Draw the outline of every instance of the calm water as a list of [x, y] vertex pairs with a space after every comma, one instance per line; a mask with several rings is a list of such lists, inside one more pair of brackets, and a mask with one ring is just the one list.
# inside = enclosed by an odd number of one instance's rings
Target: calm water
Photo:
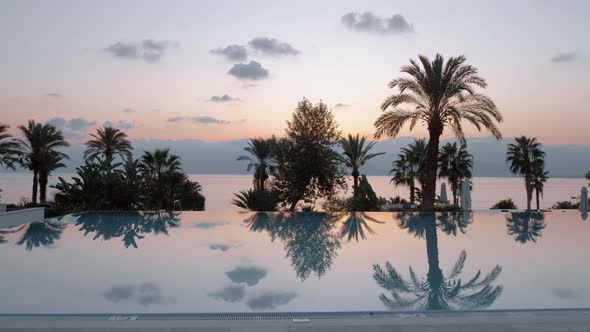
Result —
[[[252, 187], [252, 177], [248, 175], [191, 175], [192, 179], [200, 182], [203, 186], [203, 190], [207, 200], [206, 205], [206, 210], [219, 211], [235, 211], [239, 210], [229, 202], [234, 198], [233, 193]], [[479, 177], [473, 179], [474, 185], [472, 195], [472, 209], [488, 209], [498, 201], [507, 197], [511, 197], [521, 209], [526, 207], [526, 200], [524, 189], [523, 180], [519, 178], [489, 178]], [[579, 196], [581, 187], [588, 183], [583, 179], [570, 179], [557, 178], [548, 180], [545, 186], [545, 193], [541, 201], [542, 208], [550, 208], [556, 201], [570, 200], [572, 196]], [[30, 197], [32, 175], [25, 173], [0, 173], [0, 187], [3, 191], [1, 195], [4, 202], [18, 202], [21, 197]], [[393, 197], [397, 195], [408, 198], [409, 190], [404, 187], [396, 188], [389, 183], [390, 178], [385, 176], [369, 176], [369, 180], [377, 194], [386, 197]], [[58, 181], [58, 176], [52, 176], [50, 185]], [[63, 174], [63, 178], [70, 178], [73, 174]], [[49, 197], [53, 195], [53, 189], [49, 189]]]
[[[147, 213], [89, 213], [20, 226], [2, 225], [0, 249], [0, 313], [104, 313], [312, 311], [380, 311], [384, 310], [590, 308], [590, 266], [588, 262], [590, 223], [574, 211], [555, 211], [542, 214], [513, 214], [495, 213], [411, 215], [384, 213], [330, 215], [326, 214], [280, 214], [221, 212]], [[384, 272], [374, 270], [377, 263]]]

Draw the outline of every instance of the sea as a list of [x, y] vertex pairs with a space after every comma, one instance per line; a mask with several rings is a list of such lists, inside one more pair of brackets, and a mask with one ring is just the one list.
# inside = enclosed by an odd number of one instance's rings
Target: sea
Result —
[[[240, 209], [231, 204], [235, 193], [252, 187], [252, 175], [244, 175], [195, 174], [191, 174], [190, 179], [200, 182], [203, 188], [203, 193], [206, 198], [206, 210], [215, 211], [236, 211]], [[526, 208], [526, 198], [523, 179], [518, 177], [476, 177], [472, 179], [473, 184], [472, 197], [472, 209], [477, 210], [488, 209], [498, 201], [507, 198], [512, 198], [519, 208]], [[557, 201], [571, 200], [578, 197], [583, 186], [588, 185], [587, 180], [580, 178], [551, 178], [545, 185], [544, 193], [541, 199], [541, 208], [549, 208]], [[17, 203], [24, 197], [31, 199], [32, 173], [14, 173], [0, 173], [0, 202], [7, 203]], [[400, 196], [407, 199], [409, 195], [408, 187], [395, 187], [390, 181], [391, 177], [385, 176], [367, 176], [369, 182], [378, 196], [391, 197]], [[53, 174], [48, 184], [55, 184], [61, 176], [67, 180], [71, 179], [75, 174]], [[47, 196], [52, 197], [56, 190], [49, 187]], [[348, 191], [339, 194], [343, 196], [352, 194], [350, 185]], [[440, 184], [445, 181], [438, 180], [437, 193], [440, 193]], [[447, 183], [447, 194], [451, 197], [450, 188]], [[317, 208], [321, 208], [318, 203]]]

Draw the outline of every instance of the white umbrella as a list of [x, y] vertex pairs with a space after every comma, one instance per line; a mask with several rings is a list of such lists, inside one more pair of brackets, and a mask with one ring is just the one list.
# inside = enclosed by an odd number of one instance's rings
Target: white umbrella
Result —
[[462, 210], [465, 211], [470, 211], [471, 209], [471, 199], [470, 184], [470, 180], [466, 179], [463, 183], [461, 189], [461, 202]]
[[582, 186], [581, 192], [579, 208], [582, 214], [587, 214], [589, 209], [588, 190], [585, 186], [583, 188]]
[[443, 182], [441, 185], [441, 187], [440, 200], [442, 204], [447, 204], [449, 203], [448, 200], [446, 186], [447, 185]]

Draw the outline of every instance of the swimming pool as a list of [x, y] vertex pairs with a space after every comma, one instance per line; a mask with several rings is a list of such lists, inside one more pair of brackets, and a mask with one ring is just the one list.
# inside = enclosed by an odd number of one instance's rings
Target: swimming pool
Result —
[[91, 212], [70, 215], [41, 222], [0, 229], [0, 314], [167, 313], [287, 312], [449, 310], [590, 308], [590, 221], [585, 221], [577, 211], [555, 211], [544, 213], [515, 213], [483, 212], [451, 214], [350, 213], [336, 214], [314, 213], [149, 212]]

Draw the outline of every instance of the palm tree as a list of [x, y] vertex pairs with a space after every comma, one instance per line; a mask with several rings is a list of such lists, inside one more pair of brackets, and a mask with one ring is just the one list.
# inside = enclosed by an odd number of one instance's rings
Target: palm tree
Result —
[[5, 124], [0, 123], [0, 166], [12, 169], [14, 169], [14, 162], [18, 160], [19, 150], [19, 143], [12, 139], [10, 134], [7, 133], [9, 126]]
[[375, 234], [372, 228], [368, 225], [367, 220], [379, 224], [383, 224], [384, 222], [376, 219], [368, 215], [364, 212], [349, 212], [344, 215], [344, 221], [342, 221], [342, 225], [340, 231], [340, 237], [342, 238], [347, 237], [349, 243], [353, 238], [358, 242], [360, 236], [362, 240], [366, 240], [365, 230], [370, 234]]
[[509, 144], [507, 153], [506, 160], [509, 165], [510, 170], [513, 174], [517, 174], [523, 176], [525, 181], [525, 187], [527, 198], [527, 210], [531, 210], [531, 204], [533, 188], [533, 175], [536, 168], [543, 168], [544, 163], [545, 153], [541, 150], [542, 144], [538, 142], [536, 138], [528, 138], [524, 136], [514, 138], [514, 142]]
[[[465, 250], [461, 252], [457, 261], [448, 274], [444, 275], [439, 265], [439, 257], [436, 214], [432, 212], [398, 215], [400, 222], [400, 227], [406, 228], [420, 238], [425, 238], [428, 263], [428, 272], [426, 277], [419, 278], [411, 267], [409, 267], [410, 279], [405, 279], [390, 262], [385, 262], [385, 270], [378, 264], [373, 265], [373, 277], [377, 284], [389, 292], [390, 296], [381, 293], [379, 297], [386, 306], [394, 311], [403, 308], [410, 308], [420, 310], [443, 310], [484, 308], [490, 306], [502, 292], [502, 286], [496, 286], [492, 284], [501, 274], [502, 268], [498, 265], [489, 273], [482, 278], [482, 274], [480, 270], [471, 278], [464, 280], [460, 277], [464, 267], [467, 256]], [[445, 224], [446, 218], [437, 220]]]
[[[43, 165], [48, 163], [48, 160], [52, 158], [54, 153], [60, 153], [56, 151], [57, 148], [69, 146], [69, 143], [65, 141], [64, 137], [61, 131], [54, 126], [48, 123], [44, 124], [38, 123], [33, 120], [29, 120], [27, 126], [19, 126], [18, 128], [24, 136], [24, 140], [17, 140], [20, 146], [21, 152], [21, 157], [20, 161], [22, 165], [33, 172], [32, 202], [36, 205], [37, 201], [38, 184], [40, 172], [42, 171]], [[66, 157], [64, 153], [62, 156]]]
[[29, 224], [26, 230], [21, 237], [16, 243], [18, 245], [25, 245], [26, 250], [30, 251], [34, 248], [41, 247], [41, 246], [45, 247], [53, 245], [55, 241], [59, 240], [63, 231], [67, 227], [66, 223], [51, 221], [41, 221], [39, 222], [33, 222]]
[[264, 184], [266, 180], [269, 177], [267, 169], [272, 170], [271, 162], [273, 158], [273, 151], [275, 143], [275, 139], [273, 138], [268, 139], [260, 138], [253, 138], [248, 142], [248, 146], [243, 149], [251, 155], [243, 155], [238, 157], [237, 160], [245, 160], [249, 162], [247, 169], [249, 171], [253, 168], [255, 168], [254, 179], [254, 190], [264, 190]]
[[119, 155], [122, 159], [128, 159], [132, 157], [132, 152], [133, 148], [130, 141], [127, 139], [127, 135], [119, 129], [109, 126], [105, 126], [102, 128], [98, 128], [95, 134], [90, 134], [93, 138], [85, 143], [87, 148], [84, 153], [84, 157], [87, 159], [92, 159], [101, 155], [111, 161], [115, 155]]
[[536, 209], [540, 211], [540, 196], [543, 196], [544, 192], [544, 185], [549, 178], [548, 176], [549, 172], [544, 170], [544, 163], [538, 163], [533, 170], [532, 181], [531, 185], [533, 190], [535, 190], [536, 202]]
[[427, 151], [427, 144], [426, 139], [416, 139], [406, 147], [402, 148], [397, 160], [393, 164], [393, 168], [388, 174], [393, 174], [393, 178], [389, 181], [394, 183], [396, 187], [400, 185], [407, 185], [410, 189], [410, 200], [411, 204], [415, 203], [416, 190], [415, 186], [415, 182], [418, 181], [422, 190], [425, 181], [424, 174], [425, 162]]
[[63, 153], [55, 151], [50, 151], [46, 159], [40, 164], [39, 173], [39, 199], [42, 204], [46, 202], [46, 196], [48, 180], [51, 173], [57, 169], [65, 167], [67, 166], [61, 161], [69, 157]]
[[[590, 181], [590, 171], [588, 171], [585, 176], [586, 180]], [[589, 184], [590, 186], [590, 183]]]
[[[429, 133], [428, 150], [425, 170], [424, 207], [433, 209], [436, 192], [436, 183], [438, 160], [439, 141], [445, 127], [449, 127], [460, 140], [464, 138], [462, 120], [466, 120], [480, 130], [484, 128], [488, 130], [497, 138], [501, 138], [501, 134], [495, 122], [503, 122], [503, 117], [489, 97], [474, 91], [476, 87], [485, 88], [487, 84], [484, 79], [479, 76], [476, 68], [466, 64], [465, 56], [451, 57], [445, 62], [442, 55], [437, 54], [433, 61], [424, 56], [419, 56], [420, 63], [410, 59], [410, 65], [401, 68], [402, 73], [409, 74], [409, 78], [402, 77], [392, 80], [389, 84], [389, 88], [399, 88], [399, 93], [388, 97], [380, 107], [384, 111], [391, 107], [393, 109], [382, 114], [375, 122], [376, 132], [375, 137], [387, 136], [396, 137], [407, 122], [411, 131], [420, 121], [426, 126]], [[408, 110], [407, 105], [413, 108]]]
[[358, 192], [358, 182], [360, 174], [359, 169], [362, 166], [369, 160], [377, 156], [385, 154], [384, 152], [370, 154], [369, 152], [377, 142], [370, 142], [365, 146], [367, 138], [366, 136], [360, 137], [358, 133], [355, 137], [350, 134], [349, 133], [348, 138], [341, 138], [338, 142], [343, 151], [342, 156], [339, 156], [340, 161], [344, 163], [348, 167], [352, 169], [351, 174], [353, 178], [353, 188], [354, 196], [356, 196]]
[[439, 177], [443, 177], [447, 178], [450, 184], [453, 197], [453, 204], [458, 206], [458, 192], [464, 179], [468, 179], [472, 177], [473, 158], [466, 148], [466, 144], [463, 140], [459, 147], [456, 142], [445, 144], [441, 149], [439, 156]]
[[253, 211], [277, 211], [279, 202], [278, 197], [274, 191], [270, 191], [255, 190], [249, 189], [240, 191], [234, 194], [235, 198], [233, 199], [231, 203], [236, 206], [244, 210]]
[[181, 172], [181, 161], [179, 156], [170, 153], [170, 149], [157, 149], [152, 152], [146, 150], [141, 158], [141, 171], [148, 187], [148, 191], [152, 196], [152, 201], [158, 209], [164, 208], [166, 198], [171, 196], [172, 186], [177, 183], [181, 176], [185, 176]]

